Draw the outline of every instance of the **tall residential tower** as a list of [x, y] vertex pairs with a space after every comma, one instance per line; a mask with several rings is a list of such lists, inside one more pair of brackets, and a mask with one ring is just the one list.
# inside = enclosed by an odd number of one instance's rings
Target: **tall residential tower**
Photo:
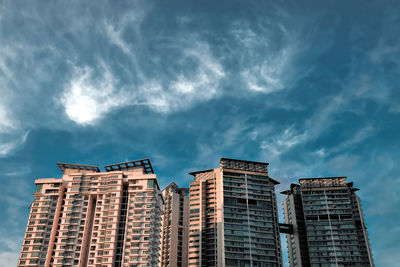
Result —
[[221, 158], [219, 168], [193, 172], [194, 180], [190, 185], [189, 236], [189, 266], [200, 266], [204, 267], [211, 266], [265, 266], [278, 267], [282, 266], [281, 250], [275, 190], [275, 185], [279, 183], [268, 176], [268, 163]]
[[326, 178], [304, 178], [299, 180], [299, 184], [292, 184], [290, 190], [281, 192], [287, 196], [283, 203], [285, 216], [285, 223], [289, 225], [291, 229], [287, 235], [287, 242], [290, 265], [292, 267], [310, 266], [314, 267], [337, 266], [374, 266], [372, 255], [365, 222], [360, 200], [356, 193], [357, 189], [353, 187], [353, 183], [346, 182], [346, 177], [330, 177]]
[[18, 266], [113, 266], [158, 266], [160, 255], [159, 251], [160, 245], [161, 219], [163, 200], [157, 179], [149, 159], [127, 162], [105, 166], [106, 172], [101, 172], [97, 166], [57, 163], [63, 175], [62, 179], [39, 179], [35, 181], [36, 186], [23, 245], [19, 260]]
[[188, 235], [189, 213], [189, 188], [179, 188], [175, 183], [171, 182], [162, 192], [165, 202], [163, 215], [162, 236], [161, 267], [188, 267]]

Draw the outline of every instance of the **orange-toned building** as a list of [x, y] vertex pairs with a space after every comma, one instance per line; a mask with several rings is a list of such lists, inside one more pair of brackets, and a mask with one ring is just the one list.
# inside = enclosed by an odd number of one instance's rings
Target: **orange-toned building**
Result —
[[101, 172], [97, 166], [57, 163], [64, 176], [60, 179], [39, 179], [35, 181], [36, 188], [20, 256], [18, 266], [126, 266], [158, 266], [160, 258], [161, 218], [163, 206], [163, 199], [157, 178], [148, 159], [144, 159], [105, 166], [106, 172]]
[[194, 181], [190, 185], [189, 232], [188, 266], [199, 266], [203, 267], [214, 266], [222, 267], [235, 266], [255, 266], [282, 267], [282, 261], [275, 187], [278, 182], [268, 176], [268, 163], [221, 158], [219, 168], [190, 173], [194, 176]]

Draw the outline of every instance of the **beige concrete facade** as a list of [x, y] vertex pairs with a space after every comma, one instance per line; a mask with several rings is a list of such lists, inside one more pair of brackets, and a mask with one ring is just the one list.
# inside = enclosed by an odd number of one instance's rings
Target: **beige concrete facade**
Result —
[[189, 234], [188, 266], [217, 266], [217, 257], [218, 253], [217, 248], [217, 224], [222, 222], [221, 212], [217, 213], [217, 202], [216, 200], [218, 196], [216, 188], [216, 178], [219, 174], [219, 169], [215, 169], [198, 173], [195, 174], [195, 181], [190, 183]]
[[188, 263], [188, 238], [189, 208], [189, 188], [179, 188], [176, 184], [172, 182], [162, 191], [165, 202], [162, 224], [162, 240], [161, 263], [161, 267], [186, 267]]
[[274, 187], [278, 182], [268, 177], [267, 163], [228, 159], [222, 158], [220, 162], [220, 168], [190, 173], [194, 176], [194, 181], [190, 183], [189, 232], [189, 257], [188, 266], [216, 266], [220, 267], [237, 266], [282, 266], [282, 262], [276, 199]]
[[35, 181], [36, 187], [35, 198], [32, 204], [18, 266], [143, 266], [159, 266], [160, 248], [161, 216], [163, 205], [163, 199], [156, 176], [148, 159], [105, 166], [108, 172], [101, 172], [97, 166], [58, 163], [63, 175], [62, 179], [39, 179]]

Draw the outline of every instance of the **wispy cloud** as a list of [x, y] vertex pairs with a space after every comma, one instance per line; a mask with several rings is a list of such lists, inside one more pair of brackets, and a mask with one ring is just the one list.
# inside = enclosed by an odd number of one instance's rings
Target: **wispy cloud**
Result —
[[[235, 22], [232, 31], [231, 31], [235, 39], [242, 47], [246, 54], [246, 58], [241, 59], [249, 62], [242, 62], [243, 69], [240, 72], [240, 77], [249, 90], [257, 92], [270, 93], [281, 90], [287, 85], [287, 81], [291, 79], [292, 71], [292, 62], [295, 52], [295, 40], [289, 40], [290, 35], [286, 31], [282, 25], [280, 28], [281, 38], [285, 39], [283, 45], [278, 48], [274, 47], [274, 37], [272, 29], [268, 28], [260, 30], [261, 32], [255, 33], [252, 28], [245, 23]], [[253, 51], [263, 51], [264, 54], [262, 58], [259, 58], [258, 53]]]
[[11, 119], [11, 116], [4, 106], [0, 104], [0, 133], [5, 133], [16, 129], [17, 127], [16, 123], [15, 121]]
[[[306, 65], [299, 62], [299, 58], [309, 47], [308, 39], [306, 41], [304, 36], [300, 36], [300, 32], [304, 30], [302, 25], [303, 21], [298, 25], [294, 25], [291, 17], [286, 14], [278, 14], [275, 23], [270, 21], [270, 18], [259, 18], [257, 25], [251, 25], [246, 21], [237, 21], [232, 24], [232, 28], [230, 32], [240, 48], [238, 56], [240, 64], [240, 69], [239, 74], [245, 88], [251, 91], [268, 94], [279, 91], [285, 88], [290, 89], [294, 86], [299, 79], [307, 75], [311, 68]], [[291, 28], [287, 28], [286, 24], [290, 24]]]
[[368, 125], [363, 128], [360, 129], [353, 134], [349, 139], [345, 140], [341, 143], [329, 151], [332, 153], [334, 153], [348, 151], [354, 147], [355, 146], [363, 142], [368, 138], [372, 137], [373, 136], [375, 132], [374, 128], [370, 125]]
[[[11, 164], [6, 169], [5, 167], [0, 179], [2, 183], [0, 204], [2, 206], [3, 216], [2, 220], [0, 222], [0, 267], [16, 266], [18, 257], [21, 250], [28, 211], [29, 201], [33, 200], [30, 192], [31, 188], [30, 181], [25, 178], [31, 176], [31, 170], [28, 164], [23, 167], [18, 166], [18, 170], [15, 169], [17, 165]], [[14, 190], [10, 190], [11, 187]]]
[[[104, 21], [103, 25], [105, 34], [109, 42], [117, 47], [127, 56], [134, 67], [134, 70], [130, 70], [130, 72], [134, 72], [140, 80], [146, 79], [145, 78], [142, 68], [140, 67], [140, 63], [136, 54], [138, 48], [143, 46], [142, 39], [142, 34], [140, 29], [145, 18], [150, 8], [142, 3], [141, 5], [134, 9], [128, 11], [116, 21], [112, 21], [108, 20]], [[130, 37], [130, 41], [123, 37], [128, 36]]]
[[[13, 266], [17, 265], [18, 261], [19, 254], [19, 249], [14, 249], [10, 251], [0, 251], [0, 266], [2, 267], [6, 267]], [[13, 238], [15, 238], [17, 239], [21, 237], [17, 236]], [[21, 241], [22, 243], [22, 240]]]
[[100, 74], [95, 75], [95, 70], [89, 67], [74, 67], [73, 75], [70, 81], [65, 85], [64, 90], [59, 101], [63, 106], [68, 117], [75, 122], [82, 125], [93, 125], [100, 119], [115, 108], [122, 107], [129, 105], [134, 106], [139, 105], [146, 106], [156, 112], [165, 113], [169, 113], [188, 108], [198, 102], [206, 101], [217, 97], [220, 93], [218, 89], [220, 80], [226, 75], [222, 66], [214, 57], [207, 43], [200, 40], [192, 40], [196, 45], [189, 47], [182, 44], [182, 58], [195, 62], [193, 71], [178, 73], [171, 80], [148, 78], [144, 74], [136, 82], [139, 84], [135, 87], [127, 84], [120, 84], [110, 68], [102, 60], [97, 71]]
[[[223, 67], [213, 56], [208, 44], [200, 40], [192, 40], [196, 44], [192, 47], [186, 46], [183, 50], [182, 56], [195, 62], [197, 66], [191, 73], [179, 73], [174, 80], [170, 81], [167, 88], [164, 88], [160, 95], [155, 94], [147, 95], [147, 99], [157, 111], [165, 112], [169, 112], [187, 108], [196, 103], [206, 101], [214, 98], [220, 95], [219, 86], [219, 82], [225, 75]], [[156, 104], [155, 106], [152, 99], [155, 99]]]
[[307, 132], [299, 133], [295, 130], [293, 126], [290, 127], [277, 134], [272, 138], [268, 140], [261, 141], [261, 149], [266, 150], [274, 156], [278, 156], [283, 153], [286, 152], [298, 144], [306, 140], [309, 136]]
[[0, 135], [0, 158], [8, 156], [13, 152], [20, 146], [25, 143], [29, 134], [29, 131], [27, 131], [20, 136], [19, 137], [13, 133], [10, 137], [9, 135], [5, 136]]
[[371, 61], [375, 64], [380, 64], [387, 60], [394, 60], [396, 59], [392, 56], [398, 57], [400, 54], [400, 46], [397, 42], [392, 44], [388, 44], [385, 40], [381, 39], [380, 39], [376, 47], [375, 47], [370, 51], [368, 55]]

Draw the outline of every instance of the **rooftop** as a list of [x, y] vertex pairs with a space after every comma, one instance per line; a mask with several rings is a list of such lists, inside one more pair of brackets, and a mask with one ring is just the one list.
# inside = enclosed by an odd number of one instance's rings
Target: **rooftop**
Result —
[[[107, 172], [114, 171], [130, 170], [132, 169], [143, 168], [143, 173], [148, 174], [154, 174], [154, 171], [151, 164], [150, 160], [147, 157], [146, 159], [142, 159], [138, 160], [119, 163], [116, 164], [106, 165], [105, 168]], [[78, 172], [84, 171], [84, 170], [96, 172], [101, 172], [100, 168], [98, 166], [78, 164], [62, 163], [56, 163], [59, 168], [63, 174], [64, 174], [67, 169], [70, 169], [75, 170]]]
[[141, 167], [143, 168], [143, 173], [148, 174], [154, 174], [154, 171], [151, 164], [150, 159], [146, 158], [147, 159], [143, 159], [132, 161], [120, 163], [110, 165], [106, 165], [105, 168], [107, 172], [114, 171], [119, 171], [124, 170], [135, 169]]
[[299, 183], [300, 185], [311, 184], [344, 184], [342, 185], [346, 184], [346, 179], [348, 178], [344, 176], [342, 177], [324, 177], [306, 178], [301, 178], [299, 179]]
[[220, 161], [220, 166], [221, 168], [234, 169], [247, 171], [260, 172], [268, 173], [268, 167], [269, 163], [265, 162], [250, 161], [244, 160], [233, 159], [225, 158], [221, 158]]
[[75, 169], [80, 171], [83, 170], [88, 170], [98, 172], [100, 172], [100, 170], [98, 166], [86, 165], [78, 164], [60, 163], [56, 163], [59, 168], [64, 175], [65, 170], [68, 169]]

